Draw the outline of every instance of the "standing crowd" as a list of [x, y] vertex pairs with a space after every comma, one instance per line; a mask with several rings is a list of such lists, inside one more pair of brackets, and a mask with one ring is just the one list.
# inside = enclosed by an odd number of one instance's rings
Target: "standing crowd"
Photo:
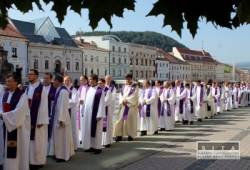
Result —
[[212, 82], [214, 81], [203, 82], [199, 80], [195, 81], [185, 82], [178, 80], [174, 82], [166, 81], [165, 82], [157, 81], [143, 80], [142, 82], [134, 81], [131, 74], [127, 74], [125, 78], [125, 84], [119, 89], [110, 75], [100, 79], [94, 74], [88, 77], [81, 75], [79, 83], [73, 83], [70, 76], [55, 75], [54, 77], [49, 73], [44, 73], [42, 81], [39, 80], [39, 74], [37, 70], [31, 69], [28, 74], [29, 84], [27, 87], [18, 84], [18, 78], [13, 74], [7, 76], [5, 87], [0, 84], [0, 169], [9, 170], [33, 170], [42, 168], [46, 163], [47, 157], [50, 156], [58, 162], [68, 162], [78, 149], [82, 148], [85, 152], [89, 152], [95, 154], [100, 154], [104, 148], [111, 147], [112, 143], [124, 140], [133, 141], [140, 131], [140, 136], [158, 134], [159, 131], [174, 130], [176, 122], [191, 126], [196, 121], [202, 122], [203, 119], [211, 119], [222, 112], [250, 105], [250, 83]]

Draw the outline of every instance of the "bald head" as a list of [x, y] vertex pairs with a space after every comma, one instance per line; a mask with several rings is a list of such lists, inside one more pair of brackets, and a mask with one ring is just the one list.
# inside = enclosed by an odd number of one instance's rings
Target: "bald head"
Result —
[[105, 79], [106, 85], [110, 85], [111, 84], [112, 78], [110, 75], [106, 75]]
[[64, 78], [64, 82], [65, 86], [69, 86], [72, 85], [72, 80], [70, 76], [65, 76]]

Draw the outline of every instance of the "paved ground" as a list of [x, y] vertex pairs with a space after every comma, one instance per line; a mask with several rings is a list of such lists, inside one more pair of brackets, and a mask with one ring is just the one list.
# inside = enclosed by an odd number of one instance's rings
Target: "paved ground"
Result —
[[[176, 130], [168, 132], [162, 132], [157, 135], [137, 138], [135, 141], [129, 143], [125, 141], [120, 143], [116, 143], [109, 149], [105, 149], [102, 154], [98, 155], [89, 154], [79, 150], [75, 156], [67, 163], [57, 163], [49, 159], [48, 164], [41, 170], [93, 170], [106, 169], [113, 170], [111, 169], [132, 170], [167, 170], [183, 170], [217, 170], [233, 170], [237, 169], [242, 170], [246, 170], [250, 169], [250, 108], [240, 108], [240, 109], [220, 114], [213, 119], [206, 120], [201, 123], [197, 123], [192, 126], [177, 125]], [[223, 141], [232, 140], [241, 141], [241, 160], [197, 160], [195, 156], [196, 152], [196, 141], [209, 141], [212, 140]]]

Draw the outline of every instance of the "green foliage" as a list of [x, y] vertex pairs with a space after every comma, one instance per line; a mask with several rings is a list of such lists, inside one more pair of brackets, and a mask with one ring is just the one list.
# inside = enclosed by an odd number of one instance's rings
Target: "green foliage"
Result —
[[[236, 28], [243, 24], [250, 23], [250, 0], [157, 0], [152, 10], [149, 12], [147, 16], [154, 16], [163, 15], [164, 17], [163, 26], [168, 25], [181, 36], [182, 29], [185, 22], [187, 23], [187, 27], [194, 37], [197, 32], [199, 19], [206, 19], [207, 22], [212, 22], [215, 27], [219, 26], [231, 29]], [[70, 9], [80, 14], [88, 9], [89, 13], [90, 26], [94, 29], [98, 26], [99, 20], [104, 19], [112, 28], [111, 18], [114, 16], [123, 17], [124, 10], [134, 10], [135, 6], [135, 0], [0, 0], [0, 27], [7, 25], [8, 10], [14, 6], [20, 11], [25, 13], [33, 9], [33, 4], [36, 4], [42, 11], [41, 3], [42, 1], [47, 4], [51, 2], [53, 3], [52, 10], [56, 12], [57, 17], [60, 23], [63, 21], [68, 9]]]
[[79, 32], [75, 33], [78, 35], [84, 34], [82, 35], [88, 36], [92, 35], [93, 36], [97, 36], [109, 34], [115, 35], [119, 37], [123, 42], [127, 42], [136, 43], [153, 46], [156, 47], [163, 49], [168, 52], [172, 51], [172, 47], [176, 47], [187, 48], [182, 44], [171, 38], [162, 34], [154, 32], [132, 32], [121, 31], [117, 32], [85, 32], [87, 33]]

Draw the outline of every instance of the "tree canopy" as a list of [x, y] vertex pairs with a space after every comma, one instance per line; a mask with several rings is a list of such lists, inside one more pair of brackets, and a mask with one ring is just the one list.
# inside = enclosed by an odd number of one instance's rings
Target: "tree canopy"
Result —
[[[192, 35], [195, 36], [198, 28], [198, 22], [202, 19], [204, 19], [208, 22], [212, 22], [216, 26], [226, 27], [231, 29], [239, 27], [241, 25], [250, 23], [250, 0], [158, 0], [149, 12], [147, 16], [155, 16], [164, 15], [163, 26], [168, 25], [181, 36], [181, 31], [185, 22], [187, 23], [187, 27]], [[51, 11], [55, 11], [59, 22], [62, 23], [67, 13], [68, 8], [79, 14], [84, 10], [88, 9], [89, 13], [90, 26], [94, 29], [98, 26], [98, 22], [103, 18], [112, 28], [111, 18], [114, 16], [123, 17], [124, 10], [135, 10], [135, 0], [1, 0], [0, 3], [0, 26], [5, 26], [8, 22], [7, 18], [8, 16], [8, 10], [14, 6], [21, 12], [25, 13], [33, 9], [32, 3], [36, 4], [39, 9], [43, 11], [41, 1], [42, 1], [46, 4], [53, 3]]]

